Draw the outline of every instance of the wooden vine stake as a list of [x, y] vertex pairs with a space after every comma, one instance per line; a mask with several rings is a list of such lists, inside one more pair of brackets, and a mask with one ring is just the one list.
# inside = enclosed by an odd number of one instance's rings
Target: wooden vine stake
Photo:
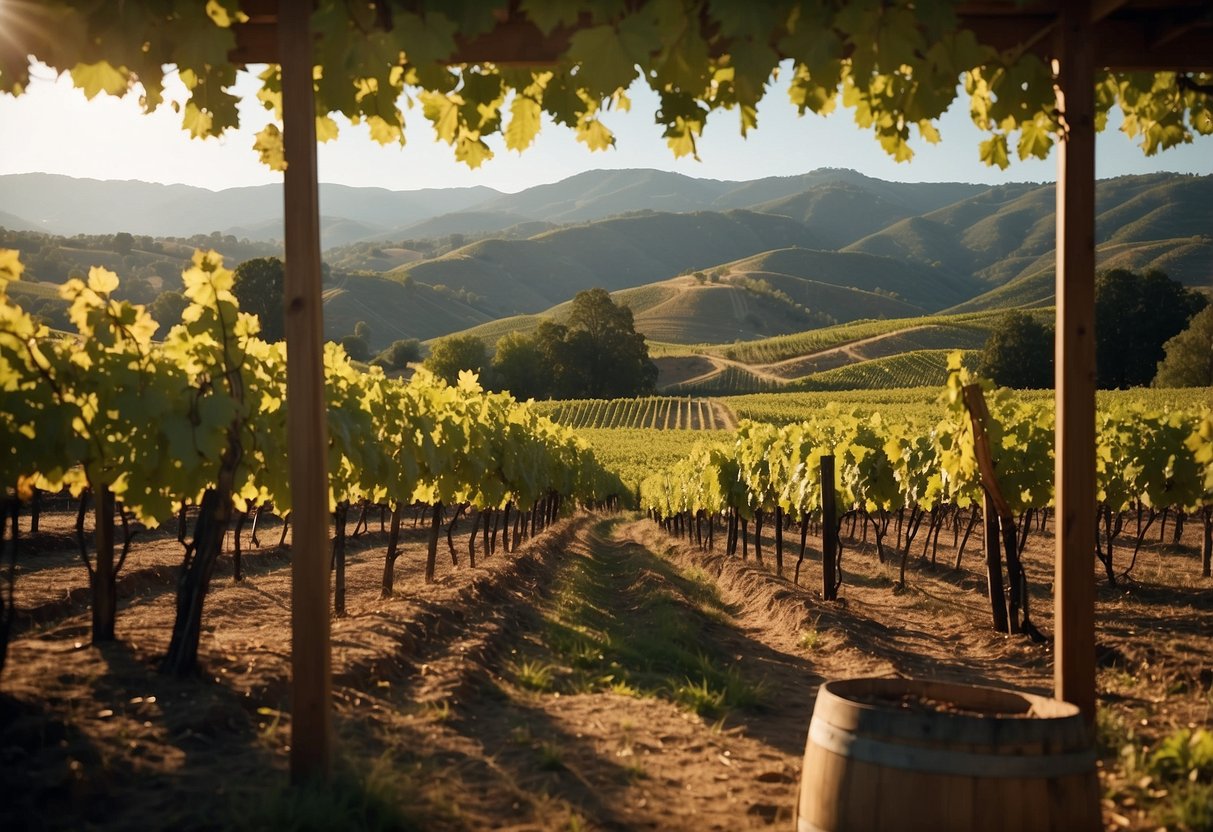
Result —
[[[963, 387], [964, 402], [970, 415], [974, 438], [974, 449], [985, 495], [983, 507], [986, 519], [987, 575], [995, 627], [1001, 631], [1016, 634], [1025, 631], [1035, 638], [1038, 634], [1030, 622], [1025, 578], [1019, 559], [1018, 544], [1013, 514], [998, 483], [986, 430], [989, 414], [981, 387], [975, 383]], [[1005, 595], [1005, 610], [1000, 610], [1003, 604], [1003, 584], [997, 549], [999, 536], [1001, 538], [1007, 562], [1009, 591]]]
[[822, 597], [826, 600], [836, 600], [838, 587], [836, 576], [838, 541], [838, 524], [836, 518], [836, 502], [834, 464], [835, 460], [832, 455], [822, 455], [821, 460], [822, 546]]

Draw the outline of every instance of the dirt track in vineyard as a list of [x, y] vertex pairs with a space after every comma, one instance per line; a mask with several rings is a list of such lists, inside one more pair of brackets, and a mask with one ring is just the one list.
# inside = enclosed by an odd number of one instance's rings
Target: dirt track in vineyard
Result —
[[[700, 552], [643, 520], [580, 515], [558, 524], [512, 555], [497, 553], [466, 568], [466, 533], [455, 536], [460, 564], [452, 566], [443, 540], [436, 584], [420, 582], [424, 532], [407, 520], [395, 598], [378, 599], [386, 536], [378, 528], [350, 541], [347, 616], [333, 622], [334, 683], [342, 785], [325, 798], [331, 811], [426, 828], [738, 829], [789, 825], [812, 698], [822, 679], [859, 675], [919, 675], [1047, 691], [1052, 680], [1050, 651], [988, 631], [976, 539], [956, 572], [946, 531], [937, 566], [919, 562], [916, 541], [907, 590], [894, 592], [895, 564], [879, 564], [869, 546], [847, 548], [842, 604], [822, 604], [814, 537], [797, 587], [774, 575], [770, 540], [764, 566]], [[246, 580], [235, 585], [225, 555], [208, 599], [202, 645], [203, 679], [170, 680], [154, 672], [168, 640], [179, 546], [169, 533], [137, 542], [120, 583], [119, 642], [101, 649], [89, 647], [85, 574], [67, 534], [67, 511], [49, 515], [21, 565], [17, 583], [18, 629], [0, 685], [0, 775], [11, 798], [0, 805], [2, 828], [258, 828], [319, 809], [301, 809], [284, 787], [288, 738], [289, 561], [272, 526], [246, 560]], [[1100, 592], [1103, 701], [1147, 742], [1176, 727], [1210, 722], [1209, 661], [1205, 641], [1213, 625], [1213, 582], [1201, 578], [1193, 547], [1148, 546], [1128, 587]], [[1027, 552], [1036, 622], [1050, 632], [1048, 568], [1052, 540], [1033, 536]], [[1108, 817], [1145, 828], [1132, 807], [1108, 805]]]

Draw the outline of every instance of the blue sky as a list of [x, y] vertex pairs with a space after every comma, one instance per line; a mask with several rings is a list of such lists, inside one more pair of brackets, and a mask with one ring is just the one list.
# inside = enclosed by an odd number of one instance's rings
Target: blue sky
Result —
[[[618, 136], [615, 150], [590, 153], [564, 128], [547, 123], [535, 145], [521, 155], [493, 142], [496, 157], [474, 172], [454, 160], [450, 148], [434, 141], [431, 128], [417, 109], [405, 111], [408, 145], [380, 147], [367, 137], [365, 128], [343, 124], [341, 138], [320, 148], [320, 181], [398, 189], [484, 185], [511, 192], [595, 168], [659, 168], [697, 177], [740, 180], [800, 173], [822, 167], [845, 167], [888, 180], [985, 182], [1052, 181], [1055, 161], [1014, 161], [1006, 172], [980, 164], [976, 147], [983, 136], [971, 125], [964, 105], [956, 106], [941, 120], [942, 143], [933, 147], [917, 141], [914, 161], [898, 164], [885, 155], [871, 135], [855, 126], [849, 111], [840, 109], [829, 117], [797, 117], [781, 85], [772, 86], [759, 111], [759, 129], [742, 140], [734, 113], [713, 114], [700, 147], [700, 161], [673, 158], [652, 119], [657, 100], [646, 90], [634, 90], [632, 112], [609, 114], [605, 120]], [[133, 95], [121, 100], [101, 96], [90, 102], [64, 78], [56, 80], [51, 70], [40, 66], [26, 95], [16, 99], [0, 95], [0, 174], [41, 171], [84, 177], [184, 183], [214, 189], [274, 182], [280, 177], [261, 166], [251, 148], [254, 134], [269, 118], [251, 94], [258, 82], [243, 75], [239, 85], [247, 100], [241, 110], [242, 128], [217, 139], [193, 141], [179, 128], [179, 117], [167, 106], [149, 117], [142, 114]], [[1113, 126], [1098, 138], [1097, 175], [1104, 177], [1168, 170], [1213, 174], [1213, 136], [1148, 158]]]

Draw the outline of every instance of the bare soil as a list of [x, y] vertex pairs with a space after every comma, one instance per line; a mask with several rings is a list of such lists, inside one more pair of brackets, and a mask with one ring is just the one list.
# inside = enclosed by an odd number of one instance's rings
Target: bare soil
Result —
[[[873, 546], [850, 540], [844, 554], [841, 602], [821, 602], [818, 540], [812, 537], [798, 587], [773, 573], [773, 544], [764, 543], [765, 564], [701, 552], [644, 519], [580, 515], [560, 522], [513, 554], [497, 553], [468, 568], [466, 522], [455, 536], [459, 564], [453, 567], [443, 539], [436, 583], [423, 583], [424, 531], [407, 518], [394, 598], [378, 598], [386, 536], [373, 515], [370, 531], [349, 541], [347, 615], [332, 622], [338, 785], [311, 804], [286, 786], [289, 751], [289, 550], [276, 549], [280, 529], [273, 523], [259, 532], [263, 546], [245, 550], [245, 581], [232, 582], [230, 558], [223, 557], [208, 596], [198, 678], [172, 679], [155, 672], [169, 638], [180, 549], [172, 531], [141, 534], [119, 582], [118, 642], [90, 647], [87, 579], [70, 533], [74, 515], [66, 505], [42, 516], [42, 532], [21, 537], [16, 600], [20, 615], [0, 685], [0, 829], [61, 829], [348, 827], [451, 829], [745, 829], [789, 826], [816, 687], [826, 679], [860, 676], [914, 676], [1050, 693], [1052, 650], [991, 631], [977, 536], [956, 571], [952, 546], [940, 545], [937, 565], [920, 559], [921, 541], [914, 543], [907, 589], [896, 589], [897, 563], [878, 564]], [[1097, 593], [1101, 705], [1136, 745], [1149, 746], [1177, 728], [1211, 724], [1213, 581], [1199, 577], [1196, 523], [1178, 546], [1146, 543], [1131, 579]], [[657, 654], [634, 655], [662, 615], [702, 646], [704, 665], [753, 696], [734, 705], [694, 706], [695, 676]], [[1156, 811], [1127, 786], [1114, 748], [1103, 760], [1108, 828], [1157, 828]], [[1032, 535], [1025, 556], [1036, 624], [1051, 633], [1051, 535]], [[789, 543], [785, 573], [795, 565]]]

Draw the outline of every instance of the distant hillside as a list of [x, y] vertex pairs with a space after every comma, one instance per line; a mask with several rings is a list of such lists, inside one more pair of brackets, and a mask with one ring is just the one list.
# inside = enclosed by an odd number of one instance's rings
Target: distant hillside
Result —
[[[0, 210], [14, 213], [44, 231], [66, 235], [126, 232], [159, 236], [184, 236], [233, 229], [247, 229], [259, 239], [281, 239], [282, 193], [280, 185], [269, 185], [212, 191], [202, 188], [131, 181], [105, 181], [39, 173], [0, 175]], [[332, 184], [320, 184], [321, 213], [332, 222], [354, 222], [381, 232], [471, 206], [499, 193], [485, 187], [392, 191], [381, 188], [358, 188]], [[325, 229], [331, 238], [337, 230]]]
[[[552, 223], [543, 223], [515, 213], [496, 211], [469, 210], [461, 212], [448, 213], [399, 228], [389, 233], [386, 238], [396, 240], [444, 237], [453, 234], [470, 234], [477, 235], [501, 232], [524, 223], [538, 223], [550, 227]], [[539, 233], [547, 228], [537, 228], [530, 233]]]
[[837, 248], [881, 228], [902, 217], [927, 212], [984, 190], [987, 186], [957, 183], [889, 183], [845, 169], [821, 169], [803, 174], [739, 182], [691, 178], [684, 175], [647, 169], [593, 170], [550, 184], [537, 186], [518, 193], [498, 196], [470, 209], [455, 212], [401, 231], [408, 233], [480, 233], [495, 225], [503, 229], [511, 216], [515, 223], [533, 219], [562, 224], [591, 221], [641, 210], [668, 212], [726, 211], [732, 209], [746, 209], [792, 217], [813, 227], [822, 246]]
[[851, 251], [837, 252], [798, 248], [771, 251], [727, 265], [724, 270], [735, 275], [760, 274], [777, 283], [779, 288], [806, 305], [813, 301], [816, 291], [811, 284], [826, 284], [881, 295], [900, 304], [898, 308], [869, 305], [866, 314], [838, 314], [824, 309], [839, 321], [853, 320], [860, 317], [891, 317], [917, 314], [923, 311], [935, 311], [972, 296], [976, 288], [974, 282], [946, 270], [913, 261], [907, 262], [869, 253]]
[[[1097, 247], [1096, 253], [1098, 269], [1124, 268], [1135, 271], [1159, 270], [1190, 287], [1213, 292], [1213, 236], [1199, 236], [1186, 238], [1138, 243], [1106, 243]], [[950, 308], [947, 312], [968, 312], [1016, 307], [1053, 305], [1055, 298], [1055, 255], [1051, 252], [1031, 262], [1032, 272], [1028, 270], [1006, 283]]]
[[816, 231], [827, 248], [841, 248], [902, 219], [932, 211], [981, 192], [986, 186], [948, 183], [890, 183], [854, 175], [815, 183], [804, 191], [751, 207], [755, 210], [789, 216], [801, 221]]
[[788, 218], [743, 211], [731, 211], [723, 214], [706, 212], [689, 214], [646, 213], [561, 228], [524, 240], [490, 240], [474, 243], [437, 259], [404, 266], [389, 274], [475, 293], [503, 315], [541, 311], [566, 300], [585, 288], [601, 287], [610, 291], [642, 285], [690, 271], [698, 270], [771, 249], [815, 244], [815, 236], [805, 226]]
[[[653, 302], [638, 308], [633, 306], [636, 329], [650, 339], [672, 343], [694, 344], [725, 339], [746, 340], [785, 332], [798, 331], [821, 322], [793, 303], [770, 292], [756, 291], [727, 284], [699, 284], [691, 277], [653, 285], [671, 290]], [[618, 292], [618, 301], [630, 305], [635, 302], [628, 296], [642, 290]]]
[[447, 293], [422, 285], [405, 286], [398, 281], [369, 276], [349, 276], [324, 291], [324, 323], [326, 340], [338, 340], [351, 334], [359, 321], [365, 321], [371, 329], [369, 344], [373, 351], [381, 350], [395, 340], [407, 338], [427, 339], [480, 324], [490, 320], [490, 316]]
[[[901, 220], [847, 246], [843, 249], [882, 255], [905, 261], [929, 264], [958, 277], [972, 276], [993, 288], [1036, 274], [1051, 264], [1055, 237], [1054, 186], [1015, 184], [995, 187], [941, 209]], [[1192, 245], [1191, 238], [1209, 234], [1213, 226], [1213, 176], [1194, 177], [1169, 174], [1120, 177], [1097, 183], [1097, 247], [1110, 253], [1112, 244], [1152, 245], [1152, 255], [1127, 258], [1124, 263], [1138, 269], [1151, 264], [1176, 269], [1175, 277], [1192, 286], [1213, 284], [1213, 261], [1201, 261], [1200, 253], [1189, 249], [1178, 257], [1166, 249]]]
[[4, 211], [0, 211], [0, 227], [11, 230], [22, 231], [33, 231], [40, 230], [37, 224], [11, 213]]

